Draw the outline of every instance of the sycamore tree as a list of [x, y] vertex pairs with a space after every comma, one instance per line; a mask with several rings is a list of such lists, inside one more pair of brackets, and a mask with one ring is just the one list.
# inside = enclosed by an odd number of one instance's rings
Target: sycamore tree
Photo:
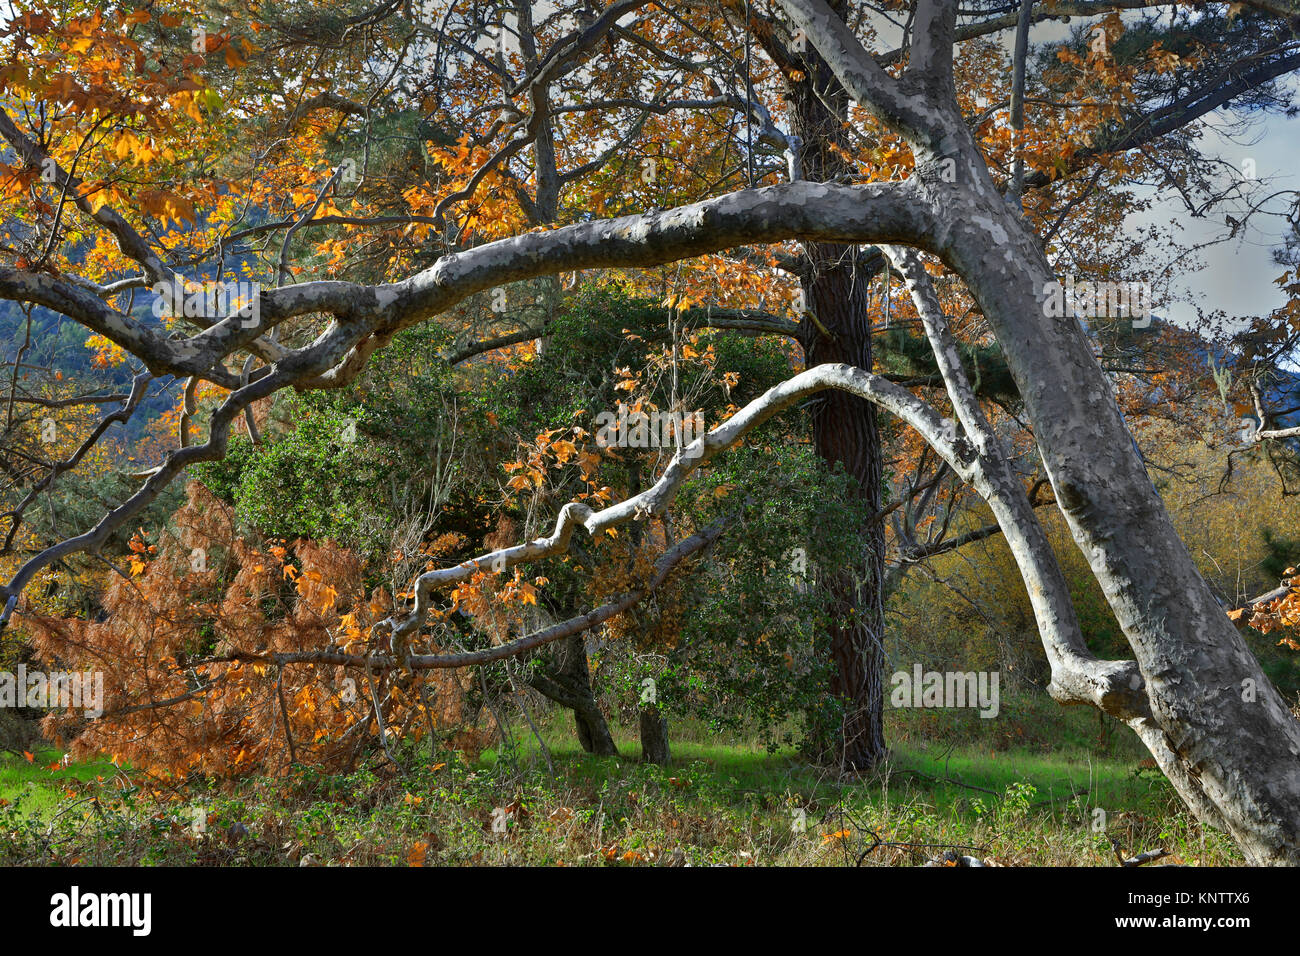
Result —
[[[128, 421], [151, 390], [184, 382], [176, 437], [131, 491], [88, 527], [52, 536], [19, 564], [3, 587], [5, 621], [39, 574], [79, 553], [100, 551], [192, 466], [224, 458], [234, 427], [257, 435], [256, 404], [281, 392], [345, 388], [406, 328], [436, 322], [454, 335], [449, 361], [514, 347], [547, 348], [546, 304], [573, 283], [616, 274], [666, 298], [669, 317], [702, 305], [709, 324], [794, 337], [808, 366], [677, 447], [637, 493], [615, 500], [598, 488], [557, 509], [551, 532], [416, 575], [410, 601], [368, 626], [364, 648], [222, 647], [220, 657], [257, 668], [333, 667], [369, 672], [454, 669], [510, 658], [597, 627], [631, 609], [727, 532], [725, 519], [663, 544], [662, 554], [614, 597], [577, 615], [469, 652], [410, 652], [450, 599], [481, 606], [482, 581], [661, 520], [687, 481], [780, 412], [813, 400], [818, 453], [845, 466], [871, 511], [881, 498], [878, 412], [905, 424], [989, 506], [1026, 582], [1059, 702], [1091, 705], [1129, 724], [1197, 817], [1230, 833], [1252, 862], [1300, 863], [1300, 729], [1176, 536], [1076, 310], [1061, 302], [1061, 273], [1081, 269], [1080, 244], [1061, 246], [1071, 213], [1147, 161], [1166, 172], [1165, 187], [1186, 192], [1197, 173], [1187, 131], [1222, 105], [1284, 106], [1275, 82], [1300, 66], [1296, 8], [1278, 1], [1172, 6], [1129, 0], [958, 5], [950, 0], [862, 4], [816, 1], [412, 4], [14, 5], [0, 33], [3, 234], [0, 297], [66, 317], [133, 369], [131, 392], [109, 414]], [[1087, 647], [1062, 576], [964, 338], [966, 314], [979, 315], [1060, 509], [1127, 638], [1131, 659], [1099, 660]], [[846, 766], [868, 766], [879, 754], [881, 546], [875, 520], [828, 594], [859, 619], [835, 637], [837, 694], [852, 702], [839, 743]], [[904, 289], [930, 352], [923, 382], [878, 374], [873, 353], [874, 316], [888, 322], [893, 288]], [[1124, 258], [1095, 244], [1086, 255], [1122, 270]], [[1035, 41], [1034, 27], [1052, 23], [1058, 39]], [[217, 397], [209, 416], [196, 413], [199, 394]]]

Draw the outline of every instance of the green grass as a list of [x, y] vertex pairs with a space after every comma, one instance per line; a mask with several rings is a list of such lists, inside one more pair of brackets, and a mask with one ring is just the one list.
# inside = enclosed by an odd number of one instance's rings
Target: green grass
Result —
[[59, 750], [45, 748], [33, 753], [33, 760], [29, 761], [22, 753], [0, 752], [0, 799], [18, 807], [21, 812], [43, 816], [50, 814], [65, 800], [71, 783], [86, 784], [101, 776], [107, 781], [115, 772], [115, 767], [108, 761], [79, 762], [51, 770], [51, 765], [61, 763], [62, 754]]
[[[928, 747], [903, 745], [891, 749], [889, 760], [877, 778], [888, 777], [893, 785], [912, 779], [911, 790], [924, 791], [939, 809], [947, 810], [956, 803], [982, 793], [999, 798], [1012, 784], [1030, 783], [1045, 800], [1064, 801], [1083, 794], [1091, 805], [1137, 806], [1150, 797], [1164, 795], [1167, 787], [1146, 773], [1136, 773], [1135, 761], [1076, 757], [1023, 750], [986, 751], [978, 747], [936, 744]], [[857, 783], [839, 783], [828, 770], [810, 765], [790, 749], [771, 754], [758, 743], [724, 744], [674, 741], [673, 766], [701, 766], [720, 779], [734, 782], [733, 791], [740, 797], [749, 792], [782, 792], [788, 788], [814, 794], [843, 793], [861, 786]], [[619, 765], [640, 760], [640, 744], [627, 733], [614, 734], [622, 758], [597, 758], [583, 753], [574, 740], [554, 737], [547, 744], [558, 770], [576, 782], [594, 782], [608, 777]], [[534, 739], [524, 738], [514, 752], [515, 761], [534, 766], [543, 758]], [[493, 768], [502, 762], [500, 753], [490, 749], [480, 757], [479, 766]]]
[[[753, 834], [754, 823], [767, 826], [767, 862], [804, 863], [826, 862], [836, 844], [795, 847], [776, 836], [784, 814], [803, 806], [809, 813], [807, 827], [821, 837], [848, 829], [851, 837], [843, 842], [864, 849], [872, 832], [895, 842], [973, 846], [1000, 862], [1113, 865], [1112, 836], [1130, 853], [1165, 845], [1187, 863], [1239, 863], [1228, 842], [1191, 820], [1161, 775], [1138, 764], [1147, 755], [1125, 727], [1101, 723], [1094, 712], [1028, 699], [1012, 701], [998, 721], [983, 721], [971, 714], [891, 712], [888, 737], [895, 741], [886, 764], [868, 776], [845, 780], [786, 749], [771, 753], [758, 742], [718, 743], [703, 726], [678, 723], [671, 728], [673, 765], [664, 770], [639, 766], [640, 747], [633, 733], [614, 727], [621, 758], [597, 758], [580, 751], [563, 721], [543, 722], [542, 730], [560, 786], [601, 797], [629, 781], [677, 780], [696, 796], [692, 805]], [[520, 730], [513, 750], [485, 751], [476, 766], [499, 774], [537, 772], [546, 763], [536, 738]], [[908, 863], [924, 858], [924, 851], [896, 847], [894, 853], [872, 853], [883, 862]]]
[[[1241, 858], [1223, 836], [1202, 829], [1183, 809], [1162, 777], [1137, 765], [1142, 753], [1125, 729], [1112, 733], [1090, 712], [1031, 701], [1009, 701], [998, 721], [967, 720], [972, 714], [890, 712], [890, 759], [870, 774], [844, 779], [787, 751], [770, 752], [758, 741], [721, 741], [706, 727], [676, 720], [670, 726], [674, 762], [666, 768], [641, 764], [635, 736], [615, 727], [621, 758], [598, 758], [581, 752], [565, 719], [540, 721], [549, 761], [527, 727], [512, 727], [511, 741], [472, 760], [419, 748], [403, 753], [404, 773], [378, 756], [367, 768], [346, 776], [300, 769], [287, 776], [230, 783], [196, 782], [181, 792], [125, 794], [110, 764], [91, 764], [50, 772], [58, 754], [44, 751], [34, 765], [8, 756], [0, 761], [0, 834], [0, 863], [226, 865], [377, 864], [692, 865], [918, 865], [950, 846], [1002, 865], [1115, 865], [1112, 838], [1129, 854], [1164, 846], [1186, 864], [1236, 864]], [[493, 818], [509, 810], [505, 834], [493, 832]]]
[[[1044, 799], [1067, 800], [1082, 793], [1093, 805], [1135, 807], [1154, 795], [1163, 798], [1168, 788], [1147, 772], [1137, 773], [1138, 763], [1149, 755], [1129, 730], [1109, 719], [1102, 723], [1091, 709], [1061, 707], [1045, 697], [1017, 697], [1005, 701], [999, 719], [985, 720], [970, 712], [888, 710], [886, 736], [891, 748], [889, 760], [881, 775], [899, 781], [910, 778], [946, 811], [955, 802], [988, 791], [1000, 796], [1013, 784], [1030, 782]], [[758, 741], [720, 743], [702, 724], [678, 721], [669, 726], [675, 764], [703, 763], [716, 773], [736, 781], [737, 792], [779, 790], [789, 787], [840, 792], [830, 773], [810, 765], [789, 748], [771, 753]], [[561, 718], [543, 722], [542, 731], [553, 758], [580, 778], [602, 776], [610, 771], [605, 761], [584, 754]], [[640, 760], [640, 745], [633, 729], [614, 727], [614, 739], [624, 760]], [[543, 759], [535, 738], [524, 728], [516, 732], [516, 761], [533, 762]], [[496, 764], [497, 752], [488, 750], [480, 759], [484, 767]]]

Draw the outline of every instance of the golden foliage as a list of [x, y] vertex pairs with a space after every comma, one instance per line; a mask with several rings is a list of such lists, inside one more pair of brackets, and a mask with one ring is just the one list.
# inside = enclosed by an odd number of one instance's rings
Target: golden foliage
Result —
[[456, 727], [464, 698], [459, 676], [443, 671], [401, 677], [365, 674], [345, 667], [276, 665], [237, 659], [237, 655], [330, 650], [358, 655], [372, 649], [369, 627], [388, 613], [392, 602], [382, 591], [364, 592], [362, 561], [333, 542], [256, 543], [237, 534], [231, 510], [196, 483], [188, 485], [186, 504], [174, 516], [175, 531], [163, 534], [153, 547], [135, 539], [128, 572], [110, 575], [105, 584], [100, 620], [60, 617], [24, 605], [20, 612], [40, 658], [84, 671], [104, 673], [104, 717], [86, 722], [78, 712], [53, 713], [45, 719], [47, 735], [65, 741], [76, 757], [102, 753], [165, 777], [197, 771], [219, 777], [282, 770], [293, 761], [333, 769], [350, 765], [375, 737], [373, 699], [378, 699], [390, 737], [420, 737], [433, 727]]

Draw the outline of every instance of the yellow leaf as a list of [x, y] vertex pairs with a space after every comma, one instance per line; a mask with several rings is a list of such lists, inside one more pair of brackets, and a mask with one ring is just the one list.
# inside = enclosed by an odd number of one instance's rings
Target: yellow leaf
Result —
[[169, 219], [179, 224], [185, 221], [196, 223], [196, 214], [192, 203], [177, 194], [162, 190], [145, 190], [138, 194], [137, 201], [147, 212], [166, 223]]
[[119, 160], [124, 159], [137, 147], [138, 141], [134, 134], [129, 131], [124, 131], [118, 137], [114, 149], [115, 155]]

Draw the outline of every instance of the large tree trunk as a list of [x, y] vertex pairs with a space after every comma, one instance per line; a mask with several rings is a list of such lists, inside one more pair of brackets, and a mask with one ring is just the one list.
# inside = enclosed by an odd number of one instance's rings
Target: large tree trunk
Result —
[[[844, 713], [840, 732], [826, 756], [846, 770], [871, 769], [885, 754], [883, 727], [884, 616], [883, 561], [885, 543], [881, 524], [876, 522], [863, 529], [855, 563], [828, 575], [824, 583], [835, 621], [830, 632], [833, 665], [830, 692], [842, 702]], [[826, 332], [812, 326], [804, 342], [807, 366], [840, 362], [868, 370], [873, 367], [866, 276], [857, 270], [859, 258], [854, 247], [810, 243], [805, 249], [813, 271], [803, 284], [809, 309]], [[856, 493], [875, 514], [881, 503], [880, 442], [875, 405], [861, 398], [834, 390], [819, 397], [812, 408], [812, 426], [816, 452], [829, 466], [840, 465], [855, 479]]]
[[949, 226], [934, 250], [964, 279], [995, 330], [1021, 394], [1059, 504], [1134, 651], [1149, 700], [1150, 715], [1129, 720], [1190, 807], [1208, 823], [1226, 828], [1251, 861], [1300, 864], [1300, 727], [1218, 603], [1172, 526], [1080, 323], [1071, 316], [1050, 317], [1044, 307], [1045, 289], [1057, 280], [1035, 235], [998, 195], [965, 127], [953, 120], [950, 143], [961, 145], [959, 184], [948, 184], [936, 173], [940, 157], [923, 157], [922, 178]]
[[[885, 546], [882, 524], [873, 523], [862, 534], [859, 560], [823, 581], [833, 616], [840, 623], [830, 629], [833, 674], [829, 691], [843, 703], [844, 715], [837, 739], [810, 741], [821, 757], [849, 771], [871, 769], [886, 753], [883, 731], [884, 613], [883, 573]], [[873, 272], [856, 246], [827, 243], [805, 243], [801, 281], [807, 313], [800, 321], [799, 335], [807, 367], [825, 363], [843, 363], [870, 371], [873, 367], [869, 287]], [[812, 425], [816, 452], [828, 466], [840, 466], [856, 480], [856, 492], [874, 514], [881, 509], [881, 450], [875, 405], [861, 398], [836, 391], [823, 394], [813, 406]], [[787, 84], [793, 132], [803, 142], [798, 164], [805, 179], [825, 182], [849, 170], [834, 148], [841, 144], [841, 121], [828, 106], [847, 110], [847, 97], [822, 58], [810, 49], [801, 56], [799, 78]]]
[[1135, 654], [1138, 672], [1131, 681], [1146, 699], [1129, 720], [1187, 804], [1209, 824], [1226, 827], [1251, 862], [1300, 864], [1300, 727], [1218, 603], [1172, 526], [1081, 325], [1072, 315], [1051, 315], [1043, 303], [1056, 279], [1037, 236], [999, 192], [957, 104], [951, 68], [957, 10], [952, 0], [921, 0], [916, 7], [906, 75], [897, 82], [883, 72], [834, 11], [818, 0], [779, 0], [855, 97], [909, 140], [917, 165], [910, 182], [919, 192], [933, 224], [909, 240], [938, 254], [967, 284], [1005, 354], [1059, 504]]
[[618, 756], [619, 754], [606, 720], [596, 700], [591, 686], [585, 642], [581, 634], [564, 638], [553, 651], [551, 667], [527, 680], [530, 685], [549, 699], [573, 711], [576, 736], [584, 751], [600, 756]]

